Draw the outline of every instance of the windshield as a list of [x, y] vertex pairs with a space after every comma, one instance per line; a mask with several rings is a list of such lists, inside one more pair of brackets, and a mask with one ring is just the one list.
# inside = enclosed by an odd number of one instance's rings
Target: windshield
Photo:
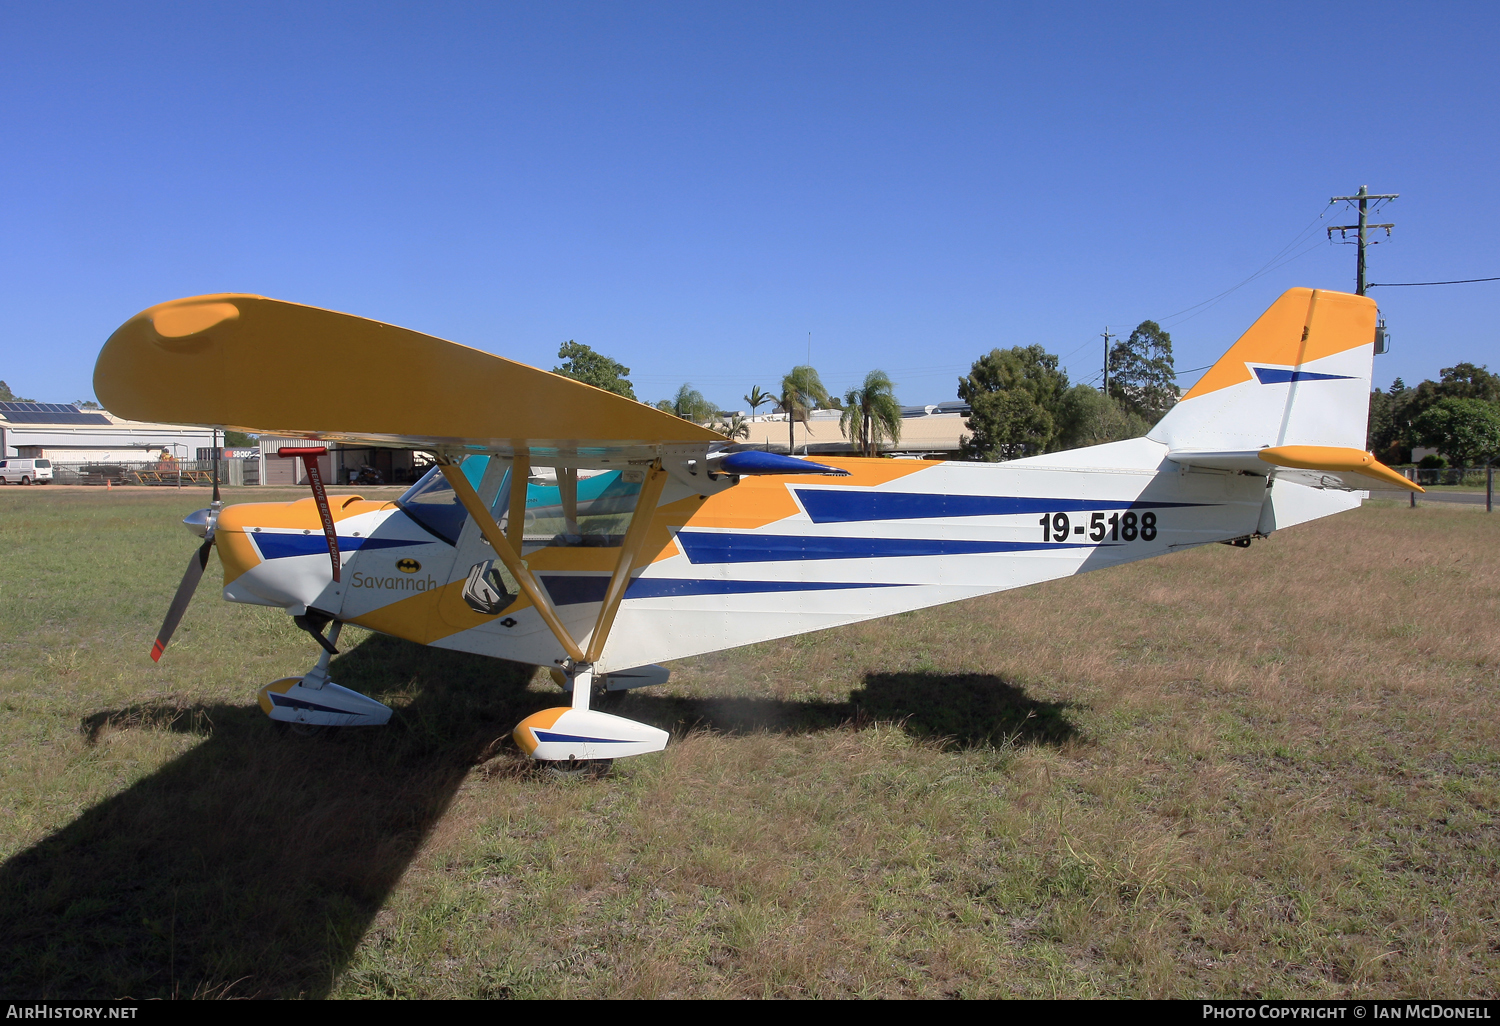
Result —
[[[397, 500], [397, 505], [411, 518], [430, 532], [453, 545], [457, 544], [467, 514], [453, 489], [438, 467], [434, 466]], [[478, 487], [490, 458], [486, 456], [469, 456], [463, 460], [461, 466], [465, 476], [473, 486]]]

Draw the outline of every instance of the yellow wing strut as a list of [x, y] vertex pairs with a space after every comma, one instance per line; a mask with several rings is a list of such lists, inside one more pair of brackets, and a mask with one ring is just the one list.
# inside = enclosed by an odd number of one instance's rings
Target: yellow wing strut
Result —
[[629, 583], [632, 566], [648, 535], [658, 501], [668, 475], [657, 461], [648, 472], [639, 494], [634, 513], [603, 600], [584, 661], [592, 665], [601, 655], [619, 607]]

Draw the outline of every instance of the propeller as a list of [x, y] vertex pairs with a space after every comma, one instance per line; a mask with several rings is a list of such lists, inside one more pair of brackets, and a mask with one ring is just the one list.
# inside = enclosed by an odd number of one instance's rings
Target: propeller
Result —
[[[215, 436], [213, 480], [213, 502], [209, 508], [196, 511], [184, 518], [183, 524], [205, 540], [189, 563], [151, 650], [152, 661], [159, 661], [188, 606], [204, 573], [213, 546], [217, 518], [223, 506], [219, 486], [219, 449], [216, 429]], [[333, 582], [341, 581], [341, 560], [335, 526], [316, 459], [328, 451], [324, 446], [300, 448], [280, 448], [277, 455], [283, 458], [299, 458], [304, 461], [329, 548]], [[329, 653], [338, 654], [333, 642], [322, 635], [322, 628], [333, 619], [330, 614], [310, 614], [294, 618], [298, 626], [309, 633]]]
[[[204, 572], [212, 548], [214, 544], [212, 528], [210, 525], [204, 542], [191, 559], [170, 605], [164, 621], [151, 649], [151, 659], [158, 662], [187, 608]], [[210, 512], [205, 509], [189, 516]]]
[[219, 484], [219, 449], [216, 429], [213, 466], [213, 499], [211, 507], [190, 513], [183, 521], [190, 531], [203, 537], [204, 541], [190, 561], [151, 649], [151, 660], [159, 661], [188, 606], [205, 570], [213, 544], [217, 517], [222, 506]]

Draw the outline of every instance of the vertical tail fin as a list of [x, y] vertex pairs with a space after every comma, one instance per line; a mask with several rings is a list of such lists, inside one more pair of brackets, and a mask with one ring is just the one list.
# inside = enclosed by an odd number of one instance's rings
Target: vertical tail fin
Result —
[[1176, 451], [1253, 453], [1267, 447], [1312, 446], [1365, 450], [1377, 304], [1365, 296], [1296, 287], [1283, 294], [1147, 435]]

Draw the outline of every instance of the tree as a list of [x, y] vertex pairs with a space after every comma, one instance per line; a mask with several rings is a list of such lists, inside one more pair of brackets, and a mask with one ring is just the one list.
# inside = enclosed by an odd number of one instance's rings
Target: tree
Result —
[[225, 430], [223, 434], [223, 445], [228, 448], [247, 448], [254, 447], [258, 441], [258, 436], [239, 431]]
[[1131, 412], [1154, 424], [1178, 399], [1170, 336], [1156, 322], [1147, 320], [1140, 323], [1125, 340], [1116, 343], [1110, 350], [1108, 364], [1109, 373], [1108, 390], [1110, 396]]
[[752, 387], [750, 393], [742, 397], [749, 406], [753, 417], [760, 406], [775, 401], [775, 396], [763, 390], [757, 385]]
[[895, 396], [893, 384], [884, 372], [877, 369], [868, 373], [861, 387], [849, 389], [844, 398], [844, 411], [840, 421], [840, 431], [853, 442], [863, 456], [877, 457], [881, 441], [899, 442], [902, 423], [900, 407]]
[[738, 438], [748, 438], [749, 430], [749, 423], [742, 413], [734, 412], [727, 420], [720, 416], [716, 417], [713, 423], [712, 428], [732, 440]]
[[99, 410], [103, 408], [95, 401], [79, 399], [75, 401], [72, 405], [81, 410]]
[[1477, 399], [1492, 403], [1500, 402], [1500, 376], [1487, 371], [1487, 365], [1476, 366], [1471, 363], [1464, 362], [1440, 371], [1440, 379], [1436, 390], [1441, 396], [1468, 399]]
[[1500, 456], [1500, 405], [1477, 398], [1458, 398], [1449, 396], [1438, 400], [1418, 417], [1412, 425], [1420, 441], [1435, 448], [1455, 465], [1470, 466], [1486, 464]]
[[828, 393], [816, 370], [811, 365], [800, 365], [793, 368], [782, 380], [779, 402], [783, 410], [788, 414], [789, 436], [789, 454], [794, 447], [794, 424], [799, 420], [806, 422], [808, 414], [819, 406], [829, 401]]
[[629, 377], [630, 369], [610, 358], [593, 350], [589, 346], [570, 340], [561, 345], [557, 355], [565, 363], [552, 369], [554, 373], [577, 380], [631, 399], [636, 399]]
[[975, 362], [968, 376], [959, 380], [958, 396], [972, 407], [966, 423], [973, 434], [961, 438], [961, 454], [963, 459], [995, 461], [1042, 453], [1052, 449], [1059, 433], [1055, 413], [1068, 386], [1067, 374], [1058, 368], [1058, 358], [1037, 345], [1001, 350], [997, 348]]
[[36, 400], [28, 399], [14, 395], [9, 387], [4, 381], [0, 381], [0, 401], [32, 402]]
[[1054, 418], [1057, 423], [1058, 433], [1056, 449], [1067, 449], [1100, 444], [1143, 436], [1152, 427], [1151, 423], [1137, 414], [1126, 409], [1118, 402], [1089, 385], [1077, 385], [1063, 393]]
[[[1413, 446], [1430, 444], [1416, 425], [1426, 412], [1445, 399], [1473, 400], [1495, 404], [1500, 403], [1500, 376], [1489, 372], [1486, 367], [1465, 362], [1441, 370], [1439, 381], [1424, 380], [1414, 388], [1407, 387], [1399, 377], [1385, 393], [1376, 390], [1371, 393], [1367, 438], [1368, 448], [1387, 462], [1408, 462]], [[1452, 410], [1442, 417], [1452, 417]]]
[[713, 404], [706, 399], [701, 392], [693, 388], [690, 383], [683, 383], [673, 400], [665, 400], [657, 406], [683, 419], [697, 423], [706, 423], [716, 418], [717, 411]]

